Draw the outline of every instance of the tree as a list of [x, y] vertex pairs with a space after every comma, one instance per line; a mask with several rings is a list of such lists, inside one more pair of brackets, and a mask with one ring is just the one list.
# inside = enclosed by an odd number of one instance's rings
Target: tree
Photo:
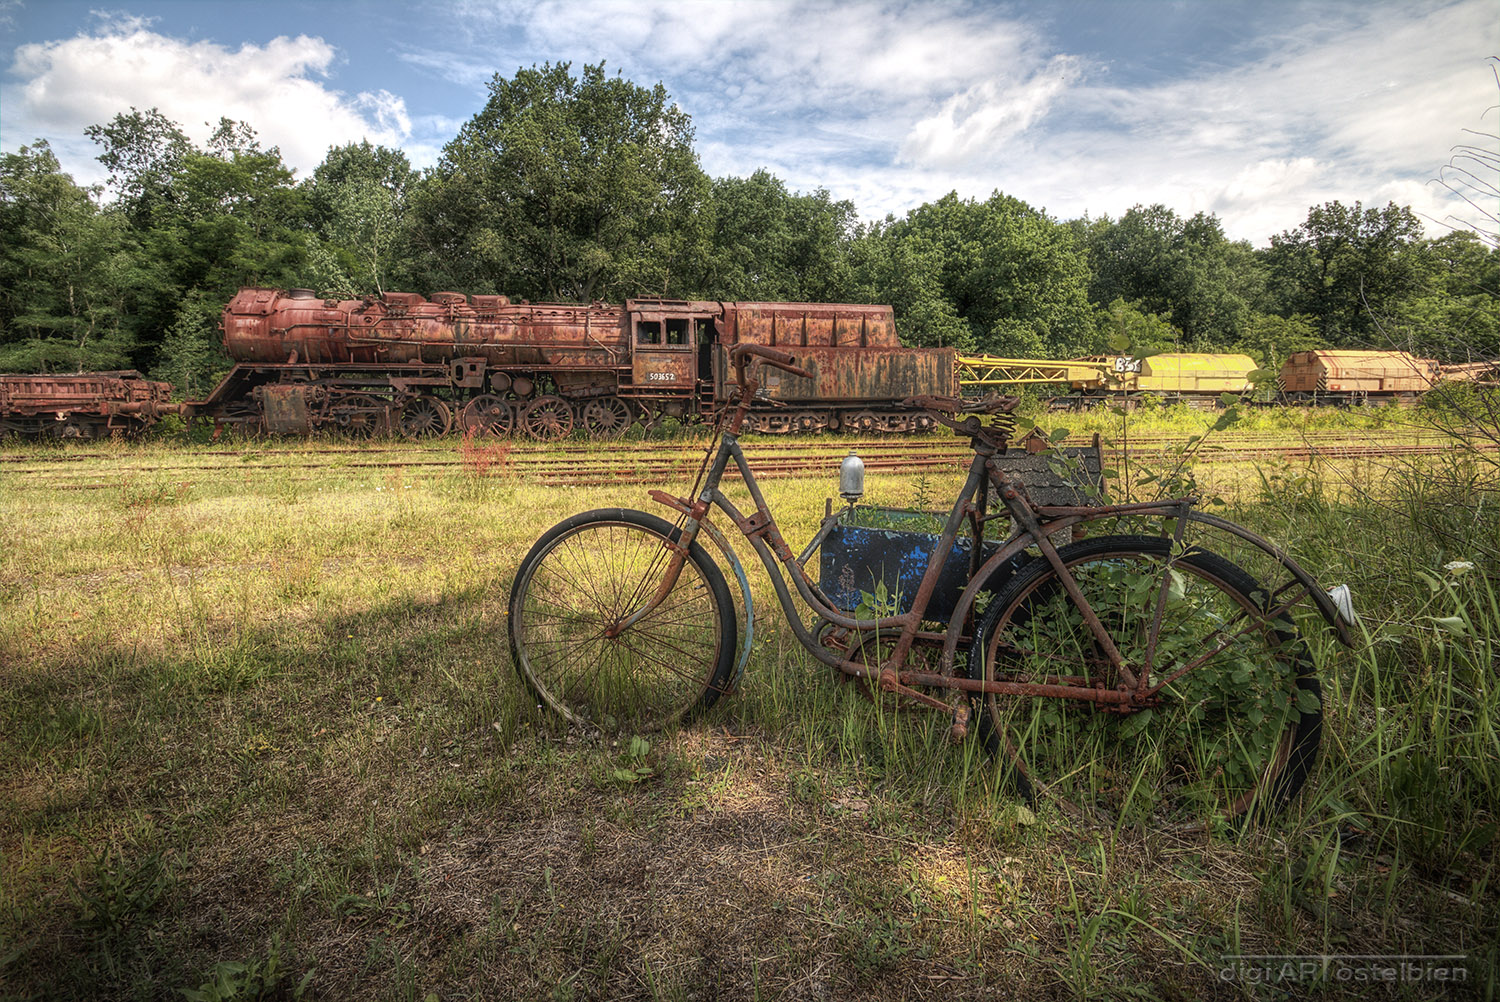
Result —
[[896, 220], [888, 217], [886, 221], [858, 228], [851, 243], [850, 256], [854, 278], [852, 299], [857, 302], [878, 302], [892, 305], [901, 342], [911, 347], [955, 347], [962, 351], [976, 351], [978, 344], [973, 328], [957, 311], [945, 292], [942, 283], [942, 256], [937, 248], [894, 237], [888, 232]]
[[1099, 311], [1098, 320], [1103, 342], [1111, 354], [1137, 352], [1142, 350], [1173, 351], [1182, 348], [1183, 333], [1158, 314], [1143, 311], [1138, 304], [1129, 303], [1122, 299], [1116, 299], [1106, 309]]
[[1272, 237], [1270, 248], [1262, 255], [1271, 273], [1270, 287], [1278, 299], [1276, 313], [1303, 313], [1309, 315], [1329, 346], [1350, 346], [1375, 342], [1377, 318], [1390, 312], [1393, 306], [1421, 291], [1426, 279], [1420, 247], [1423, 226], [1409, 208], [1390, 203], [1382, 209], [1364, 209], [1358, 201], [1351, 207], [1336, 201], [1312, 207], [1303, 225]]
[[120, 259], [119, 284], [123, 292], [122, 325], [135, 341], [138, 368], [159, 367], [185, 389], [205, 383], [224, 360], [212, 345], [219, 311], [240, 286], [250, 284], [300, 285], [306, 256], [307, 204], [275, 147], [262, 148], [249, 124], [221, 118], [204, 150], [191, 145], [177, 126], [153, 111], [117, 116], [109, 125], [91, 127], [87, 133], [105, 148], [98, 158], [109, 168], [120, 201], [109, 215], [125, 222], [126, 248]]
[[149, 227], [154, 215], [170, 203], [173, 177], [194, 150], [186, 134], [155, 108], [142, 112], [132, 107], [128, 114], [118, 114], [109, 123], [90, 125], [84, 134], [105, 149], [97, 158], [110, 172], [108, 187], [113, 191], [132, 223], [139, 227]]
[[[950, 339], [996, 354], [1054, 356], [1085, 351], [1096, 340], [1096, 328], [1087, 297], [1088, 265], [1070, 230], [1019, 200], [997, 192], [984, 202], [959, 198], [956, 192], [912, 210], [903, 220], [890, 220], [864, 238], [894, 246], [860, 249], [866, 270], [860, 281], [877, 301], [891, 302], [898, 310], [898, 326], [909, 341], [916, 344], [937, 333], [946, 338], [951, 317], [961, 317], [969, 329], [966, 337]], [[921, 277], [913, 283], [901, 278], [901, 267], [916, 267]], [[926, 331], [910, 330], [912, 318], [922, 316]]]
[[313, 283], [322, 292], [349, 296], [386, 291], [392, 272], [405, 273], [406, 265], [395, 252], [402, 246], [409, 194], [418, 177], [402, 152], [364, 142], [332, 148], [304, 187], [317, 239], [308, 250], [317, 273]]
[[1081, 224], [1091, 266], [1090, 300], [1100, 306], [1120, 300], [1133, 303], [1146, 312], [1166, 317], [1182, 334], [1183, 346], [1209, 350], [1231, 342], [1244, 335], [1252, 306], [1263, 295], [1264, 273], [1248, 244], [1228, 241], [1216, 216], [1201, 212], [1186, 220], [1159, 203], [1150, 207], [1134, 206], [1116, 223], [1106, 218]]
[[131, 339], [121, 325], [122, 299], [120, 258], [124, 247], [124, 228], [116, 217], [100, 211], [91, 194], [60, 171], [59, 163], [43, 139], [12, 154], [0, 155], [0, 231], [7, 235], [0, 245], [0, 370], [53, 371], [121, 368], [130, 365]]
[[602, 64], [586, 67], [576, 79], [564, 63], [519, 70], [512, 79], [492, 78], [488, 102], [445, 147], [439, 164], [421, 190], [418, 233], [427, 248], [430, 273], [471, 291], [486, 288], [535, 298], [566, 299], [623, 298], [644, 293], [674, 294], [691, 278], [705, 249], [701, 212], [709, 190], [693, 149], [691, 119], [673, 103], [660, 83], [649, 89], [605, 72]]
[[1251, 356], [1263, 368], [1278, 371], [1290, 355], [1296, 352], [1328, 347], [1326, 343], [1318, 333], [1310, 318], [1302, 315], [1283, 317], [1272, 314], [1252, 313], [1248, 324], [1240, 339], [1230, 346], [1233, 350]]
[[839, 301], [849, 298], [851, 278], [847, 249], [853, 232], [856, 209], [850, 201], [835, 201], [825, 189], [802, 195], [788, 192], [782, 180], [761, 169], [747, 178], [722, 178], [711, 181], [706, 214], [712, 221], [708, 250], [695, 288], [705, 297], [738, 300]]

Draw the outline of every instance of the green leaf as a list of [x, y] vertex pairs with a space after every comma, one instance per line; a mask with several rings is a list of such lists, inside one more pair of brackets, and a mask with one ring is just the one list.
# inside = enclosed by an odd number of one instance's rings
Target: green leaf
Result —
[[1463, 618], [1459, 616], [1449, 617], [1430, 617], [1434, 623], [1455, 637], [1464, 637], [1468, 635], [1469, 629]]
[[1070, 429], [1064, 427], [1060, 427], [1054, 429], [1048, 436], [1049, 443], [1057, 443], [1065, 440], [1070, 435]]
[[1114, 331], [1108, 338], [1107, 343], [1111, 351], [1118, 353], [1124, 353], [1130, 348], [1130, 339], [1128, 335], [1121, 331]]
[[1169, 572], [1171, 583], [1168, 590], [1169, 599], [1180, 602], [1185, 598], [1186, 582], [1184, 576], [1174, 568], [1170, 568]]

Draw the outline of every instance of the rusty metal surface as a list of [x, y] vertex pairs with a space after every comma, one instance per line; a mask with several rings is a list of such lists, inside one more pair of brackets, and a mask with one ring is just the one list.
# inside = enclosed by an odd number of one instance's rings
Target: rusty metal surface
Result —
[[1417, 357], [1405, 352], [1391, 351], [1314, 350], [1294, 353], [1285, 361], [1278, 378], [1278, 385], [1285, 393], [1355, 393], [1368, 394], [1421, 393], [1431, 388], [1440, 379], [1441, 369], [1436, 361]]
[[[704, 320], [722, 344], [752, 343], [784, 347], [898, 348], [893, 313], [889, 306], [646, 300], [629, 300], [625, 306], [511, 302], [508, 297], [437, 293], [431, 302], [408, 292], [354, 300], [321, 299], [304, 290], [244, 288], [225, 307], [223, 319], [224, 345], [231, 357], [240, 362], [364, 363], [443, 362], [458, 357], [484, 358], [490, 365], [620, 365], [628, 358], [639, 321]], [[689, 323], [685, 347], [697, 342], [697, 327]], [[658, 345], [668, 345], [669, 332], [663, 330]]]
[[693, 387], [698, 362], [692, 345], [676, 347], [660, 347], [644, 348], [638, 345], [632, 362], [631, 379], [633, 392], [649, 394], [671, 389], [684, 390]]
[[0, 429], [29, 434], [56, 434], [66, 437], [93, 437], [103, 434], [140, 431], [164, 414], [181, 413], [183, 405], [170, 403], [171, 384], [148, 380], [135, 370], [120, 370], [72, 375], [42, 374], [0, 375]]
[[292, 384], [288, 385], [269, 385], [258, 388], [258, 396], [264, 413], [265, 430], [273, 434], [307, 433], [312, 430], [309, 395], [312, 388], [304, 385]]
[[814, 376], [808, 379], [777, 371], [766, 372], [762, 381], [766, 396], [773, 400], [791, 403], [874, 403], [893, 402], [917, 395], [949, 395], [955, 392], [955, 351], [950, 348], [843, 348], [811, 347], [785, 349]]
[[[222, 423], [283, 429], [317, 426], [317, 415], [305, 422], [290, 395], [255, 396], [260, 387], [302, 379], [321, 383], [334, 392], [434, 392], [456, 411], [489, 388], [521, 417], [536, 395], [554, 395], [579, 408], [601, 398], [623, 398], [636, 405], [622, 414], [652, 424], [664, 418], [694, 419], [711, 415], [729, 401], [734, 384], [723, 353], [736, 345], [779, 346], [806, 356], [812, 377], [768, 387], [764, 397], [808, 409], [780, 414], [762, 407], [754, 425], [763, 431], [804, 433], [846, 427], [862, 432], [903, 432], [930, 426], [922, 418], [896, 412], [893, 403], [913, 394], [954, 391], [952, 349], [900, 349], [890, 306], [632, 299], [622, 305], [515, 302], [504, 296], [439, 292], [430, 297], [396, 292], [355, 300], [324, 299], [307, 289], [244, 288], [224, 308], [224, 348], [239, 364], [207, 399], [195, 405], [196, 413]], [[560, 407], [551, 406], [546, 430], [537, 421], [517, 423], [526, 432], [551, 434], [564, 423]], [[261, 414], [265, 401], [279, 412]], [[602, 421], [574, 421], [590, 429]]]
[[750, 343], [790, 350], [812, 347], [872, 348], [899, 348], [892, 307], [851, 304], [735, 303], [723, 305], [728, 344]]

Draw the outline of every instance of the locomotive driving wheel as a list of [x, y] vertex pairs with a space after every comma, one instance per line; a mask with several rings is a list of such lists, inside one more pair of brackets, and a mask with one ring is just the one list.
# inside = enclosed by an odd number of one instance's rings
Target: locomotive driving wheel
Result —
[[407, 403], [400, 415], [398, 424], [401, 434], [408, 439], [443, 436], [450, 429], [452, 420], [451, 412], [445, 403], [432, 396], [423, 395]]
[[330, 423], [350, 438], [361, 439], [371, 439], [385, 424], [385, 403], [376, 397], [365, 394], [354, 394], [335, 401], [330, 406]]
[[460, 413], [459, 422], [464, 434], [477, 437], [502, 437], [510, 434], [515, 424], [515, 415], [510, 405], [500, 397], [490, 394], [485, 394], [471, 400]]
[[549, 441], [563, 438], [573, 431], [574, 417], [572, 406], [565, 399], [552, 395], [544, 395], [534, 400], [521, 410], [519, 417], [520, 426], [531, 438], [541, 441]]
[[589, 401], [582, 410], [582, 421], [584, 429], [593, 437], [604, 438], [614, 438], [624, 434], [633, 422], [634, 416], [630, 404], [616, 396], [606, 396]]

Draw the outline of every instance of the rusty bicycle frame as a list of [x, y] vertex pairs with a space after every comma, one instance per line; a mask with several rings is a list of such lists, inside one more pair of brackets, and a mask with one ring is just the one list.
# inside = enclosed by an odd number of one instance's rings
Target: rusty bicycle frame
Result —
[[[1049, 538], [1053, 533], [1120, 516], [1153, 517], [1172, 521], [1174, 543], [1180, 543], [1189, 521], [1227, 532], [1267, 553], [1292, 575], [1266, 602], [1265, 616], [1277, 618], [1307, 597], [1345, 645], [1351, 644], [1347, 626], [1332, 601], [1310, 575], [1277, 546], [1235, 523], [1193, 509], [1196, 498], [1096, 506], [1034, 506], [996, 460], [1006, 451], [1004, 437], [983, 425], [976, 412], [995, 413], [1014, 407], [1014, 399], [994, 398], [975, 404], [955, 398], [918, 397], [907, 403], [932, 411], [940, 422], [970, 438], [974, 453], [965, 482], [953, 504], [908, 612], [862, 620], [836, 608], [803, 566], [835, 526], [839, 514], [830, 514], [800, 555], [794, 554], [783, 538], [737, 438], [759, 383], [750, 369], [756, 361], [811, 379], [787, 352], [744, 343], [730, 350], [741, 392], [695, 499], [678, 498], [656, 490], [649, 496], [678, 512], [682, 536], [666, 546], [671, 553], [660, 584], [642, 607], [604, 632], [616, 637], [649, 614], [673, 588], [694, 540], [704, 527], [733, 561], [732, 552], [706, 518], [716, 507], [734, 522], [763, 563], [787, 620], [802, 646], [819, 660], [851, 676], [868, 679], [880, 689], [953, 714], [951, 735], [956, 741], [968, 731], [968, 700], [943, 701], [912, 687], [1087, 701], [1104, 710], [1127, 713], [1154, 705], [1157, 691], [1225, 650], [1254, 623], [1159, 680], [1151, 673], [1171, 576], [1163, 573], [1142, 665], [1127, 664]], [[988, 681], [956, 676], [953, 665], [976, 599], [992, 576], [1013, 557], [1034, 545], [1049, 563], [1098, 644], [1118, 682], [1108, 689], [1090, 674], [1058, 677], [1052, 682]], [[926, 632], [920, 628], [945, 560], [967, 520], [977, 541], [987, 520], [1008, 515], [1020, 530], [985, 560], [975, 545], [970, 578], [943, 633]], [[821, 643], [797, 613], [787, 578], [803, 603], [836, 628], [895, 639], [889, 655], [874, 666], [845, 657]], [[756, 508], [745, 515], [719, 488], [732, 460]], [[908, 668], [905, 660], [916, 642], [934, 646], [942, 644], [937, 672]], [[1004, 512], [986, 512], [990, 485], [1004, 504]], [[747, 603], [750, 596], [737, 561], [735, 569]]]

